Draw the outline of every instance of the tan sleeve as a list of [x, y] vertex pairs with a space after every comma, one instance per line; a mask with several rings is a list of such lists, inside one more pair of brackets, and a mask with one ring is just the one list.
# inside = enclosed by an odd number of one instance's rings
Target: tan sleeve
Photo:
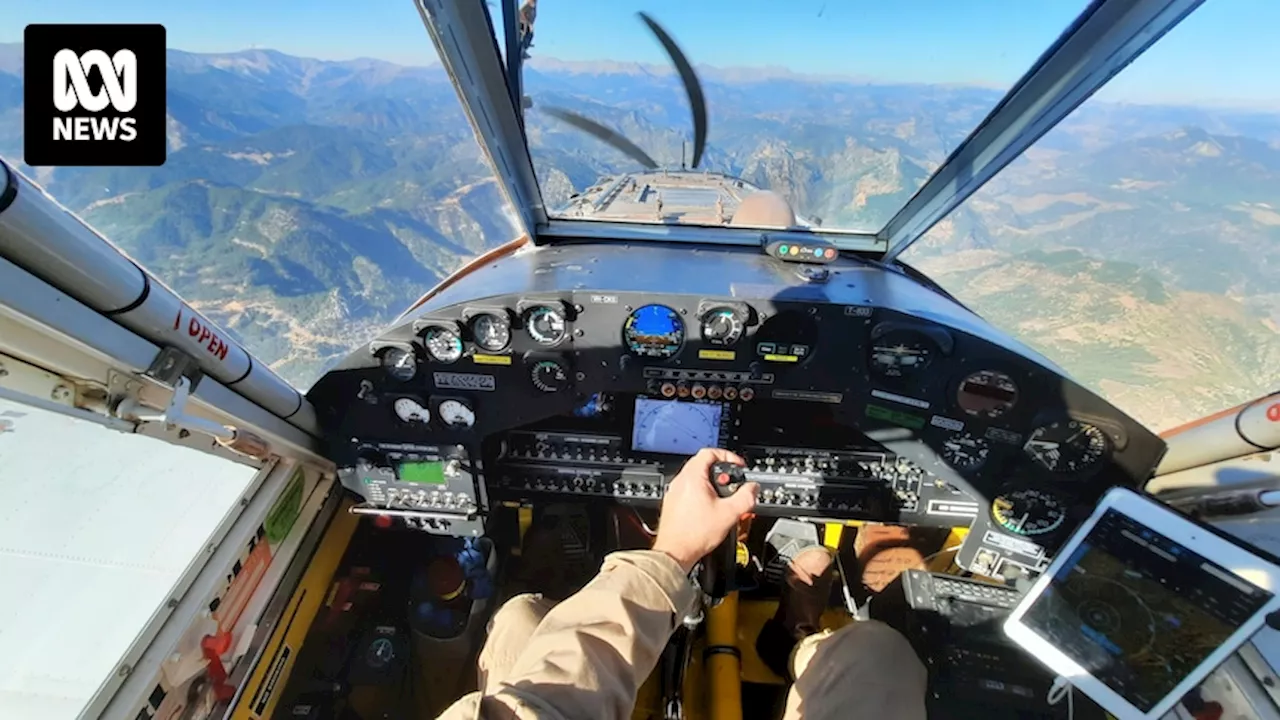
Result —
[[666, 642], [693, 600], [693, 587], [677, 563], [662, 552], [632, 551], [608, 555], [599, 574], [584, 588], [555, 607], [545, 616], [506, 679], [490, 694], [474, 693], [456, 702], [441, 718], [547, 718], [557, 720], [575, 718], [630, 718], [638, 688], [653, 669]]

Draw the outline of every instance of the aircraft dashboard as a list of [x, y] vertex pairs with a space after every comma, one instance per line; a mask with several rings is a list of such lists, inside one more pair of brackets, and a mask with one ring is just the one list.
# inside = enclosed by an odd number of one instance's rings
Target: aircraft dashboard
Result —
[[308, 394], [319, 412], [344, 484], [373, 508], [415, 517], [424, 529], [449, 534], [480, 534], [493, 503], [570, 496], [596, 502], [658, 506], [666, 483], [693, 451], [707, 444], [732, 449], [748, 460], [748, 478], [762, 483], [758, 514], [972, 528], [956, 561], [986, 576], [1044, 569], [1058, 544], [1110, 486], [1138, 486], [1150, 476], [1165, 448], [1160, 439], [1031, 350], [1017, 343], [923, 281], [888, 268], [842, 259], [821, 266], [792, 264], [742, 249], [593, 244], [527, 248], [478, 269], [431, 298], [327, 374]]

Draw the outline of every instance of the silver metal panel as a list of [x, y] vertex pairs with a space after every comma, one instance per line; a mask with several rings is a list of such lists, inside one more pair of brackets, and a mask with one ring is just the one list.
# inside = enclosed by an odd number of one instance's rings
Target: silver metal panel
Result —
[[14, 194], [7, 206], [0, 210], [0, 256], [10, 260], [58, 287], [73, 288], [78, 299], [103, 312], [115, 311], [129, 306], [142, 296], [146, 284], [143, 271], [112, 244], [24, 176], [0, 160], [0, 174], [12, 179]]
[[465, 0], [415, 0], [415, 4], [459, 95], [463, 108], [494, 171], [504, 196], [516, 211], [520, 232], [532, 239], [547, 219], [542, 197], [525, 140], [522, 124], [509, 94], [504, 71], [484, 3]]
[[878, 234], [889, 245], [884, 260], [891, 261], [1079, 105], [1197, 7], [1204, 0], [1095, 0], [1065, 34], [1051, 47], [912, 198]]
[[589, 239], [598, 240], [675, 242], [762, 247], [762, 239], [828, 243], [843, 250], [873, 252], [882, 252], [888, 245], [873, 234], [818, 230], [806, 231], [761, 229], [737, 227], [722, 227], [633, 223], [586, 220], [550, 220], [539, 235], [539, 239]]
[[[136, 374], [146, 369], [159, 351], [159, 347], [68, 296], [4, 259], [0, 259], [0, 314], [34, 329], [46, 338], [59, 339], [59, 345], [41, 347], [41, 354], [59, 350], [71, 354], [88, 351], [97, 357], [110, 358], [110, 367], [125, 373]], [[327, 466], [328, 462], [318, 451], [318, 431], [313, 412], [295, 416], [294, 423], [309, 419], [311, 434], [284, 420], [210, 377], [205, 377], [191, 398], [204, 416], [251, 431], [269, 440], [277, 452]], [[33, 362], [44, 365], [44, 359], [19, 346], [11, 350]], [[88, 378], [105, 384], [105, 376]], [[56, 366], [59, 361], [55, 355], [47, 363]], [[6, 349], [14, 338], [6, 336], [4, 341]]]

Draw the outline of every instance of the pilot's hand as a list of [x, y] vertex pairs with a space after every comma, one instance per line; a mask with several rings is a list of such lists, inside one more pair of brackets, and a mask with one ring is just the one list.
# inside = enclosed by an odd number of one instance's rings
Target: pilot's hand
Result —
[[657, 537], [652, 548], [670, 555], [687, 573], [702, 558], [718, 547], [731, 530], [735, 531], [740, 517], [754, 508], [759, 490], [759, 483], [746, 482], [730, 497], [720, 499], [711, 484], [709, 476], [712, 465], [717, 462], [729, 462], [745, 466], [745, 461], [734, 453], [719, 449], [702, 449], [688, 461], [671, 482], [664, 497]]

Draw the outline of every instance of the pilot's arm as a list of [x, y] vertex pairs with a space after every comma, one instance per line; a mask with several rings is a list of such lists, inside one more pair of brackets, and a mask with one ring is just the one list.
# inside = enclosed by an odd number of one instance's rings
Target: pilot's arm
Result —
[[584, 588], [549, 611], [537, 627], [507, 675], [481, 691], [462, 698], [445, 712], [441, 718], [630, 718], [639, 687], [652, 670], [670, 636], [695, 598], [687, 575], [698, 560], [716, 548], [742, 515], [754, 507], [758, 486], [750, 482], [730, 498], [719, 499], [708, 481], [711, 464], [720, 461], [743, 462], [728, 451], [704, 449], [690, 459], [671, 483], [663, 502], [659, 531], [653, 550], [618, 552], [607, 557], [599, 574]]

